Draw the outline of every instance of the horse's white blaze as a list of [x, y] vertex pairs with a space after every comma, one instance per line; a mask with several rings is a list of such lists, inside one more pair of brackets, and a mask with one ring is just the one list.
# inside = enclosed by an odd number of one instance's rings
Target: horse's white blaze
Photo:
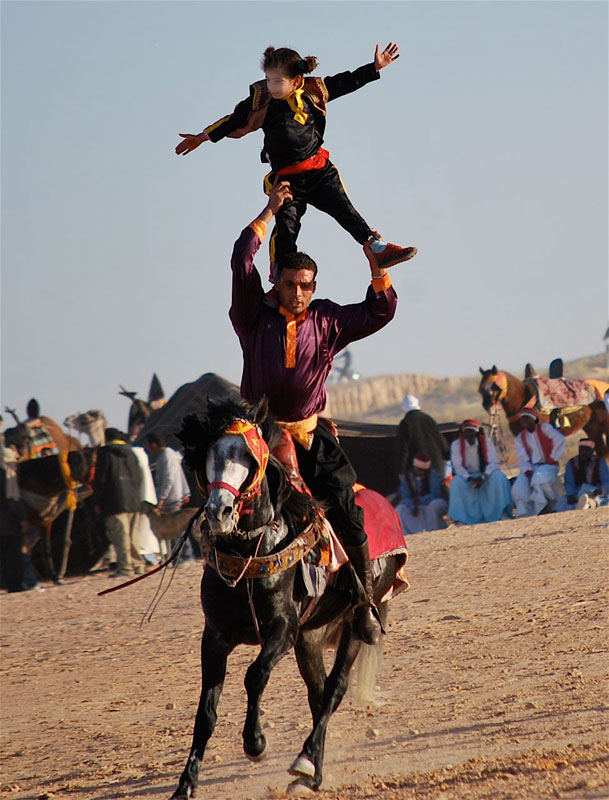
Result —
[[[206, 474], [209, 484], [216, 482], [222, 482], [232, 487], [238, 495], [249, 474], [251, 463], [251, 459], [244, 441], [240, 436], [231, 435], [220, 438], [209, 451], [206, 462]], [[207, 521], [211, 532], [215, 534], [232, 532], [233, 527], [233, 520], [232, 513], [237, 497], [230, 490], [219, 487], [215, 487], [210, 490], [205, 509]]]

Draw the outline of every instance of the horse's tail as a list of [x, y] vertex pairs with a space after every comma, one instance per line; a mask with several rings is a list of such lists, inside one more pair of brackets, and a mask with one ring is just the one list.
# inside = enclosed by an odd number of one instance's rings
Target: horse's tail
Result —
[[[381, 636], [377, 645], [362, 645], [350, 675], [350, 688], [357, 701], [363, 704], [369, 704], [374, 702], [375, 692], [377, 688], [377, 680], [382, 667], [383, 649], [383, 637]], [[378, 606], [383, 628], [386, 628], [387, 610], [387, 603], [383, 603]]]

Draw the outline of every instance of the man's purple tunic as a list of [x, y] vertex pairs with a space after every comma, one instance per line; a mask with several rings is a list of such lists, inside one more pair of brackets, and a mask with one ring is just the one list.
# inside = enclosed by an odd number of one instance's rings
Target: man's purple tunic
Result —
[[[328, 300], [312, 300], [303, 320], [297, 324], [296, 358], [294, 367], [286, 367], [286, 317], [266, 299], [259, 274], [253, 262], [265, 232], [263, 224], [258, 220], [243, 230], [234, 247], [231, 264], [233, 274], [232, 303], [229, 316], [241, 343], [244, 365], [241, 386], [241, 395], [250, 402], [257, 402], [263, 394], [267, 395], [271, 411], [277, 419], [288, 422], [303, 420], [323, 411], [326, 404], [325, 384], [335, 355], [352, 342], [363, 338], [383, 328], [394, 316], [397, 304], [397, 296], [388, 279], [374, 282], [368, 289], [363, 302], [342, 306]], [[381, 282], [388, 285], [378, 291]]]

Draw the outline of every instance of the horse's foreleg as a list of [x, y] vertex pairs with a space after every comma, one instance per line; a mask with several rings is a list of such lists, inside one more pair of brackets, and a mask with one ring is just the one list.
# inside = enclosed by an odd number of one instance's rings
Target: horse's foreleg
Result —
[[207, 743], [213, 732], [217, 718], [216, 710], [225, 679], [227, 659], [233, 647], [225, 642], [206, 626], [203, 635], [201, 645], [202, 688], [194, 726], [192, 746], [186, 765], [180, 778], [178, 787], [170, 800], [187, 800], [191, 797], [198, 782], [199, 772]]
[[324, 628], [306, 631], [300, 630], [295, 646], [295, 654], [299, 670], [307, 688], [309, 706], [312, 715], [314, 726], [322, 710], [325, 681], [327, 676], [323, 658], [323, 642]]
[[348, 687], [348, 680], [350, 671], [362, 645], [361, 641], [353, 638], [351, 624], [345, 624], [343, 629], [334, 664], [332, 670], [325, 682], [321, 708], [311, 733], [307, 739], [300, 754], [291, 765], [289, 773], [298, 776], [297, 783], [316, 790], [320, 787], [323, 776], [322, 769], [327, 728], [331, 716], [338, 707], [344, 696]]
[[298, 626], [296, 620], [284, 619], [278, 619], [271, 630], [265, 637], [259, 655], [247, 670], [244, 683], [248, 696], [247, 712], [243, 730], [243, 741], [244, 751], [249, 760], [258, 761], [265, 757], [267, 749], [266, 738], [262, 732], [260, 724], [260, 702], [262, 694], [268, 682], [272, 670], [278, 662], [293, 646], [296, 638]]

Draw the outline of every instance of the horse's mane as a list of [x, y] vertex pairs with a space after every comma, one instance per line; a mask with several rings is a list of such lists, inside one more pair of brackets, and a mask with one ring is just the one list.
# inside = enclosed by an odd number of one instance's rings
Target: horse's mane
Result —
[[[195, 414], [188, 415], [183, 419], [181, 429], [175, 434], [184, 446], [184, 463], [191, 470], [195, 471], [204, 468], [207, 453], [210, 447], [220, 438], [235, 419], [246, 419], [259, 426], [271, 452], [279, 441], [281, 434], [281, 429], [273, 417], [268, 412], [265, 399], [254, 407], [245, 401], [224, 400], [219, 402], [210, 397], [206, 414], [203, 418]], [[281, 511], [290, 529], [297, 534], [311, 522], [320, 504], [312, 498], [294, 489], [282, 464], [271, 455], [267, 467], [266, 475], [271, 501], [277, 513]]]

